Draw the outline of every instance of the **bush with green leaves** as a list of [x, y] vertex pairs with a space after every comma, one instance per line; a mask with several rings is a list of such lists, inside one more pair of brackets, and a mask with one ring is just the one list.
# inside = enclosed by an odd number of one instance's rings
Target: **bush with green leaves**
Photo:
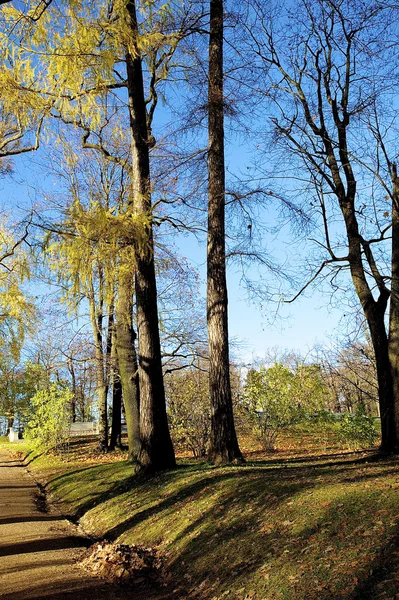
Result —
[[320, 369], [317, 365], [300, 365], [294, 371], [282, 363], [275, 363], [272, 367], [268, 368], [262, 366], [257, 370], [251, 370], [248, 374], [244, 389], [241, 405], [241, 412], [245, 414], [253, 432], [266, 451], [274, 451], [279, 433], [290, 426], [301, 421], [308, 415], [318, 410], [322, 407], [327, 390], [323, 382]]
[[204, 457], [206, 454], [210, 431], [210, 405], [208, 383], [208, 374], [198, 369], [188, 369], [184, 371], [177, 371], [169, 375], [165, 380], [167, 397], [168, 417], [171, 433], [174, 443], [184, 449], [190, 450], [195, 458]]
[[72, 399], [72, 393], [68, 388], [64, 387], [57, 383], [51, 383], [45, 388], [37, 391], [35, 395], [31, 398], [31, 410], [28, 423], [25, 429], [25, 438], [31, 442], [33, 446], [44, 450], [55, 449], [59, 449], [68, 441], [70, 422], [70, 407]]
[[355, 450], [369, 447], [374, 445], [378, 437], [378, 434], [375, 425], [375, 420], [360, 411], [356, 413], [345, 413], [340, 416], [338, 422], [338, 436], [342, 445], [347, 447], [352, 450]]
[[348, 412], [342, 413], [335, 413], [325, 410], [324, 410], [312, 415], [300, 425], [305, 429], [307, 433], [311, 433], [325, 448], [338, 445], [351, 450], [356, 450], [373, 446], [379, 437], [375, 423], [375, 419], [366, 415], [364, 410], [353, 413]]

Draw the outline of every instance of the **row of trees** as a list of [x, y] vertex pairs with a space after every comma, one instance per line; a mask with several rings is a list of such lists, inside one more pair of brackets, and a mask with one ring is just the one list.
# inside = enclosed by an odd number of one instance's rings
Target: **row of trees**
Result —
[[[11, 110], [11, 102], [15, 105], [16, 96], [4, 99], [4, 109], [17, 130], [4, 138], [4, 155], [18, 154], [38, 146], [44, 121], [49, 117], [81, 130], [83, 147], [97, 152], [108, 160], [105, 169], [116, 164], [122, 185], [116, 198], [111, 198], [108, 187], [98, 199], [86, 185], [88, 205], [83, 206], [80, 189], [73, 185], [63, 221], [54, 227], [42, 221], [39, 225], [55, 234], [48, 244], [49, 252], [58, 257], [62, 265], [60, 275], [76, 295], [83, 293], [88, 303], [95, 344], [101, 441], [104, 449], [107, 445], [107, 398], [109, 357], [114, 350], [118, 363], [118, 375], [122, 385], [129, 436], [130, 457], [143, 469], [158, 469], [174, 466], [175, 460], [167, 422], [161, 358], [154, 251], [150, 149], [154, 145], [151, 131], [153, 115], [157, 104], [157, 84], [165, 78], [178, 43], [202, 15], [196, 13], [174, 14], [166, 7], [145, 6], [146, 17], [139, 26], [134, 1], [99, 5], [92, 3], [80, 7], [71, 3], [60, 6], [26, 6], [24, 13], [10, 4], [4, 10], [6, 34], [4, 38], [5, 76], [19, 93], [20, 109], [17, 114]], [[219, 401], [220, 389], [214, 385], [214, 447], [212, 457], [216, 462], [230, 460], [228, 436], [234, 435], [230, 398]], [[224, 255], [223, 214], [213, 218], [217, 232], [213, 234]], [[217, 120], [223, 119], [223, 94], [220, 88], [210, 106], [219, 106]], [[120, 95], [111, 96], [110, 90], [123, 90], [127, 101], [127, 123], [121, 108]], [[21, 139], [36, 127], [36, 143], [21, 149]], [[138, 361], [135, 354], [135, 333], [132, 320], [133, 292], [139, 345]], [[130, 143], [113, 144], [112, 135], [130, 131]], [[143, 69], [144, 56], [150, 73], [148, 81], [150, 100], [146, 102]], [[216, 14], [210, 20], [219, 27], [216, 44], [222, 44], [222, 20]], [[210, 323], [210, 331], [219, 325], [219, 309]], [[224, 207], [224, 191], [218, 192], [216, 202]], [[222, 364], [216, 366], [215, 378], [223, 376]], [[209, 52], [213, 52], [215, 37], [213, 36]], [[222, 73], [222, 54], [217, 69]], [[227, 329], [222, 334], [227, 344]], [[38, 53], [44, 57], [41, 62], [37, 60]], [[104, 320], [107, 328], [104, 341]], [[228, 415], [227, 429], [223, 423]], [[223, 125], [215, 122], [215, 129]]]
[[[71, 303], [88, 312], [92, 326], [102, 447], [107, 448], [107, 399], [111, 365], [115, 365], [115, 382], [120, 381], [128, 425], [130, 458], [145, 471], [174, 467], [175, 459], [168, 426], [162, 363], [158, 284], [170, 271], [171, 254], [168, 242], [176, 231], [207, 230], [207, 311], [210, 405], [209, 459], [216, 464], [243, 460], [235, 433], [230, 375], [227, 312], [226, 256], [267, 262], [256, 246], [260, 232], [252, 207], [277, 200], [285, 215], [310, 228], [317, 251], [310, 262], [311, 276], [299, 293], [325, 274], [337, 290], [347, 294], [348, 272], [368, 326], [375, 364], [382, 429], [382, 450], [392, 452], [399, 447], [398, 251], [397, 246], [398, 196], [396, 134], [397, 32], [394, 27], [397, 8], [382, 1], [321, 0], [313, 3], [301, 0], [287, 7], [250, 1], [241, 15], [219, 0], [189, 5], [141, 3], [138, 12], [135, 1], [65, 3], [27, 2], [21, 7], [3, 1], [2, 70], [2, 137], [0, 151], [4, 158], [38, 149], [44, 132], [60, 150], [63, 194], [46, 193], [53, 204], [35, 210], [34, 225], [46, 232], [45, 253]], [[238, 190], [226, 179], [225, 150], [225, 114], [237, 115], [242, 99], [256, 116], [256, 125], [242, 117], [249, 141], [254, 135], [259, 158], [246, 179], [237, 172]], [[167, 104], [173, 93], [179, 95], [177, 129], [162, 129], [163, 113], [158, 113], [161, 95]], [[192, 347], [176, 335], [165, 353], [193, 356]], [[230, 50], [223, 56], [226, 20], [231, 27]], [[200, 98], [197, 107], [186, 106], [193, 88]], [[238, 244], [226, 251], [226, 238], [233, 243], [237, 233]], [[201, 126], [204, 114], [207, 122], [207, 135]]]
[[[292, 431], [305, 432], [308, 428], [313, 437], [327, 444], [340, 442], [352, 448], [366, 447], [374, 443], [378, 402], [375, 367], [358, 355], [359, 345], [342, 348], [327, 364], [306, 363], [302, 357], [293, 353], [274, 357], [275, 362], [266, 367], [264, 360], [256, 369], [230, 367], [233, 404], [240, 435], [247, 440], [255, 438], [266, 451], [274, 451], [278, 446], [281, 433]], [[27, 363], [24, 368], [15, 369], [12, 373], [2, 371], [3, 376], [1, 413], [9, 416], [9, 426], [16, 417], [18, 426], [25, 428], [25, 436], [41, 448], [63, 448], [68, 440], [70, 425], [77, 410], [72, 382], [60, 377], [59, 364], [56, 374], [39, 363]], [[195, 367], [172, 371], [165, 376], [168, 421], [173, 441], [180, 450], [189, 450], [195, 458], [206, 458], [211, 429], [208, 362], [202, 359]], [[120, 433], [120, 419], [115, 418], [114, 410], [121, 412], [121, 406], [115, 403], [115, 389], [112, 398], [112, 429]], [[112, 435], [109, 447], [115, 447]], [[374, 380], [374, 393], [370, 385]], [[90, 419], [89, 404], [86, 410]]]

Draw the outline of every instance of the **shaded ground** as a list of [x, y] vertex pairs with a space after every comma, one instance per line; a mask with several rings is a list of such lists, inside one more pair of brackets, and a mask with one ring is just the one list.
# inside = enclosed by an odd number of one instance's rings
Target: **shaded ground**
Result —
[[74, 600], [122, 600], [140, 597], [140, 591], [115, 587], [90, 577], [74, 563], [82, 551], [93, 542], [84, 537], [78, 529], [53, 510], [48, 511], [43, 493], [18, 460], [10, 458], [8, 452], [0, 449], [0, 598], [17, 600], [40, 599], [66, 600], [70, 598]]
[[213, 468], [206, 464], [190, 462], [182, 464], [174, 471], [163, 473], [147, 480], [137, 479], [128, 463], [103, 464], [98, 466], [75, 465], [72, 471], [50, 477], [48, 488], [62, 503], [62, 508], [81, 522], [85, 529], [98, 536], [121, 543], [155, 545], [166, 554], [169, 576], [183, 599], [203, 600], [399, 600], [399, 460], [395, 457], [383, 459], [371, 451], [354, 453], [334, 453], [284, 458], [279, 454], [248, 462], [246, 466]]
[[[97, 538], [124, 544], [137, 544], [158, 549], [163, 556], [166, 569], [164, 581], [171, 587], [156, 590], [152, 587], [116, 590], [87, 579], [65, 557], [65, 552], [80, 552], [80, 548], [65, 548], [66, 539], [81, 537], [69, 528], [54, 543], [67, 579], [66, 590], [59, 592], [63, 576], [54, 591], [38, 583], [31, 595], [11, 596], [22, 598], [99, 598], [126, 598], [137, 600], [171, 600], [176, 596], [185, 600], [399, 600], [399, 457], [380, 458], [373, 450], [349, 453], [335, 447], [309, 446], [305, 440], [297, 439], [296, 447], [273, 455], [262, 455], [258, 451], [249, 454], [246, 466], [214, 468], [205, 463], [185, 459], [180, 461], [177, 469], [148, 478], [137, 478], [131, 464], [116, 456], [96, 454], [94, 443], [87, 440], [71, 444], [67, 456], [39, 455], [21, 446], [20, 454], [27, 453], [26, 464], [61, 510]], [[44, 542], [40, 537], [31, 547], [34, 553], [52, 563], [49, 567], [50, 576], [44, 574], [41, 581], [49, 581], [57, 557], [40, 546], [48, 546], [48, 532]], [[10, 552], [19, 552], [22, 548], [15, 541], [4, 544]], [[0, 506], [0, 533], [4, 524], [20, 517], [3, 517]], [[43, 525], [45, 515], [35, 510], [36, 523]], [[24, 523], [29, 524], [32, 514], [25, 512]], [[38, 497], [36, 508], [43, 508], [44, 501]], [[0, 504], [3, 489], [0, 466]], [[55, 515], [55, 528], [63, 520]], [[29, 561], [24, 571], [30, 576]]]

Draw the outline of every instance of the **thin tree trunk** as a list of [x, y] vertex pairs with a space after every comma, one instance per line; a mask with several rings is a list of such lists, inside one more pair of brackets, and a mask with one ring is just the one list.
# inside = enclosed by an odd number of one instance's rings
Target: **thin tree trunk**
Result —
[[102, 306], [96, 310], [94, 292], [93, 290], [88, 299], [93, 332], [95, 349], [95, 360], [96, 382], [98, 402], [99, 424], [99, 447], [102, 452], [108, 451], [108, 426], [107, 403], [108, 388], [106, 378], [104, 360], [102, 321]]
[[118, 294], [116, 304], [116, 352], [120, 378], [123, 394], [128, 434], [129, 458], [131, 461], [136, 462], [141, 448], [140, 427], [138, 366], [135, 345], [136, 334], [133, 327], [132, 318], [133, 307], [131, 278], [124, 277], [120, 276], [118, 280]]
[[208, 99], [209, 112], [208, 189], [208, 231], [207, 254], [207, 316], [209, 351], [209, 378], [211, 406], [211, 430], [208, 457], [211, 462], [220, 464], [243, 460], [237, 439], [234, 423], [229, 368], [228, 309], [225, 256], [225, 184], [224, 139], [223, 52], [223, 0], [210, 0], [209, 78]]
[[136, 246], [136, 273], [135, 282], [139, 359], [140, 416], [141, 447], [137, 462], [143, 470], [154, 471], [175, 467], [175, 456], [168, 426], [162, 368], [159, 331], [156, 282], [154, 260], [154, 248], [151, 218], [152, 209], [150, 187], [149, 144], [141, 56], [136, 42], [138, 33], [135, 2], [128, 0], [127, 5], [132, 36], [131, 47], [126, 55], [130, 122], [132, 141], [131, 147], [132, 161], [132, 186], [133, 208], [137, 214], [145, 215], [148, 219], [146, 242], [140, 247]]
[[77, 415], [76, 416], [77, 395], [77, 391], [75, 371], [72, 358], [71, 357], [68, 361], [68, 369], [71, 375], [72, 389], [71, 413], [72, 418], [72, 422], [75, 423]]

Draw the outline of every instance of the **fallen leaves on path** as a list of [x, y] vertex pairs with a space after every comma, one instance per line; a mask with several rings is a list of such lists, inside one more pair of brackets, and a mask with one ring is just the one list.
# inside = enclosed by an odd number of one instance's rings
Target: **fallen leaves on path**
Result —
[[111, 583], [116, 583], [127, 582], [133, 580], [137, 582], [142, 581], [155, 575], [160, 572], [162, 565], [162, 561], [158, 551], [153, 548], [146, 548], [134, 545], [113, 544], [105, 540], [94, 544], [86, 550], [79, 562], [84, 569], [94, 575]]

